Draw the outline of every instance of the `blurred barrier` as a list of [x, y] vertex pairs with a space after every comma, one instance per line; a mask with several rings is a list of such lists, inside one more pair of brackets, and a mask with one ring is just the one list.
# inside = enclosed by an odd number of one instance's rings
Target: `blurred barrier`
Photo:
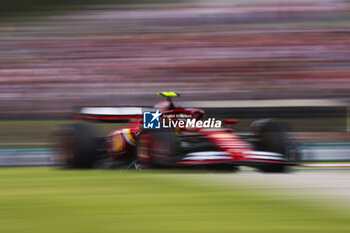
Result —
[[54, 153], [55, 149], [41, 148], [36, 148], [34, 149], [0, 149], [0, 167], [21, 166], [50, 166], [54, 165], [51, 158], [53, 153]]
[[350, 143], [303, 143], [305, 144], [301, 144], [302, 150], [302, 160], [305, 161], [310, 162], [319, 161], [317, 162], [326, 161], [350, 161]]

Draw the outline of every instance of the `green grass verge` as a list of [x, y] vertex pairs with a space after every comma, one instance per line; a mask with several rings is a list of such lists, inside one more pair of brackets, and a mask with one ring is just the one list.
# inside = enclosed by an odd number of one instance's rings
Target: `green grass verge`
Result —
[[279, 232], [350, 232], [350, 218], [345, 213], [332, 210], [314, 207], [300, 202], [276, 197], [260, 195], [254, 190], [235, 188], [227, 189], [180, 180], [174, 177], [157, 172], [144, 171], [140, 172], [124, 171], [98, 170], [91, 171], [81, 170], [76, 171], [47, 168], [8, 168], [0, 170], [0, 232], [8, 233], [29, 232], [41, 233], [62, 232], [88, 233], [129, 232], [201, 232]]

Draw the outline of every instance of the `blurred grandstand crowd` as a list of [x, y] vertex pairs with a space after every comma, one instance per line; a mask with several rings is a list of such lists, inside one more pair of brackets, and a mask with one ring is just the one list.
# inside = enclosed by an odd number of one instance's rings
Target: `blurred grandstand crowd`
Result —
[[168, 90], [177, 91], [183, 94], [182, 100], [207, 100], [337, 98], [346, 99], [350, 97], [350, 5], [349, 1], [333, 0], [271, 1], [263, 4], [259, 1], [240, 1], [228, 3], [209, 4], [199, 1], [183, 4], [169, 4], [88, 6], [83, 10], [39, 16], [29, 14], [13, 17], [3, 18], [0, 23], [0, 112], [2, 118], [24, 116], [62, 116], [69, 112], [72, 106], [85, 105], [151, 105], [158, 100], [154, 93], [160, 90]]

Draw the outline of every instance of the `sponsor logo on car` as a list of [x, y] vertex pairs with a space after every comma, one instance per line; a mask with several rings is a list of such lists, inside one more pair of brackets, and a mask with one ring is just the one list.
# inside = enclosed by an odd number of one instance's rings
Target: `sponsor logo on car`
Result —
[[158, 109], [156, 112], [147, 111], [143, 113], [143, 128], [146, 129], [160, 129], [161, 127], [161, 123], [160, 118], [161, 114]]

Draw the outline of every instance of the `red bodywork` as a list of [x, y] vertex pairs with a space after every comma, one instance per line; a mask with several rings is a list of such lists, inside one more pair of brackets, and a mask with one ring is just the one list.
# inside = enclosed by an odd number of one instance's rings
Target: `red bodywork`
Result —
[[[171, 162], [175, 165], [195, 165], [219, 163], [231, 163], [235, 164], [248, 165], [252, 163], [285, 163], [286, 161], [276, 153], [255, 151], [253, 147], [247, 142], [236, 135], [231, 128], [208, 129], [206, 128], [182, 128], [177, 130], [178, 134], [198, 133], [204, 136], [217, 147], [218, 151], [213, 154], [223, 152], [218, 156], [190, 156], [182, 160]], [[138, 154], [138, 158], [141, 162], [148, 163], [152, 160], [150, 151], [149, 150], [154, 142], [150, 139], [148, 135], [140, 134], [142, 130], [142, 116], [134, 116], [130, 119], [137, 120], [122, 128], [117, 129], [108, 134], [106, 142], [106, 146], [109, 157], [114, 161], [126, 159], [135, 155], [135, 152], [137, 143], [141, 144]], [[189, 115], [193, 118], [198, 120], [204, 116], [204, 111], [197, 109], [182, 109], [184, 108], [166, 111], [161, 114], [165, 115], [178, 114], [180, 113]], [[117, 116], [110, 116], [106, 117], [102, 116], [84, 116], [80, 115], [79, 118], [92, 119], [121, 119]], [[237, 122], [236, 120], [226, 120], [222, 123], [229, 124], [233, 124]], [[270, 155], [277, 155], [277, 157], [272, 156]]]

